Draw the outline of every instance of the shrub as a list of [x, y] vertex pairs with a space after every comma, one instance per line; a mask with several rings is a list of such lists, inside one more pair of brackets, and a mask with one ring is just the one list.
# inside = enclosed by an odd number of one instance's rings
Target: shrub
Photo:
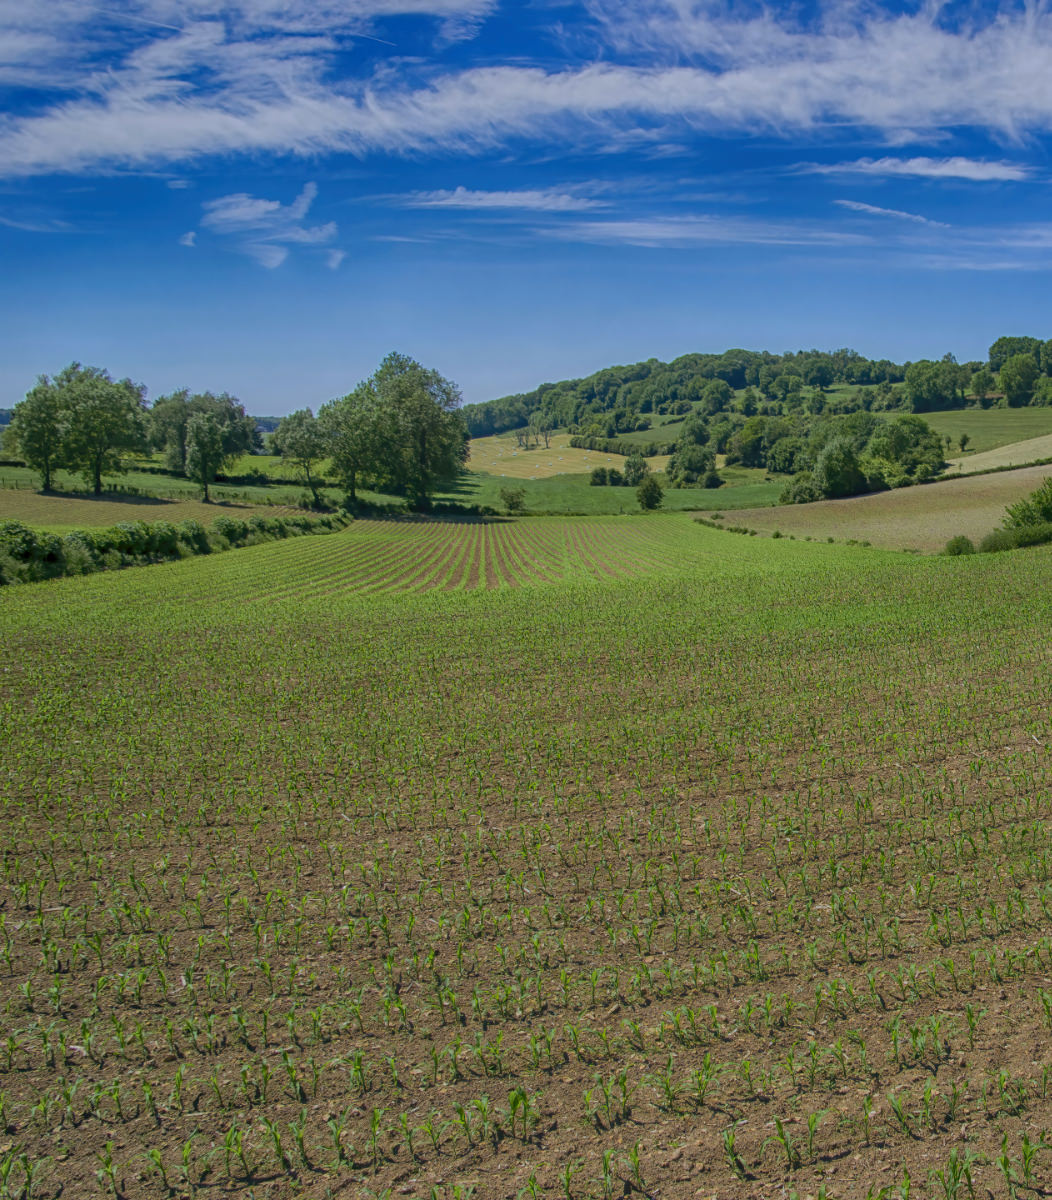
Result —
[[963, 535], [958, 535], [947, 542], [944, 553], [950, 556], [957, 556], [971, 554], [975, 554], [975, 546], [971, 539]]
[[1000, 552], [1013, 549], [1015, 545], [1014, 537], [1009, 530], [994, 530], [983, 538], [979, 546], [979, 552], [984, 553]]
[[195, 553], [210, 553], [211, 547], [206, 530], [201, 523], [193, 519], [185, 519], [178, 525], [178, 532], [179, 540]]

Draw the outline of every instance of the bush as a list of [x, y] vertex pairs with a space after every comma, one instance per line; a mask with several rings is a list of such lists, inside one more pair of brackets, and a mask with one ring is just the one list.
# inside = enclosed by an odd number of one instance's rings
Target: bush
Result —
[[606, 467], [597, 467], [592, 470], [590, 477], [590, 486], [606, 486], [608, 481], [608, 475]]
[[963, 535], [958, 535], [947, 542], [944, 553], [950, 556], [956, 556], [972, 554], [976, 553], [974, 544], [971, 539]]
[[207, 532], [201, 523], [193, 519], [185, 519], [177, 526], [179, 539], [194, 553], [200, 554], [209, 553], [211, 548]]
[[1007, 530], [995, 530], [983, 538], [979, 546], [979, 552], [984, 553], [1000, 552], [1015, 548], [1015, 541], [1011, 532]]
[[655, 477], [650, 474], [636, 490], [637, 499], [642, 510], [649, 511], [660, 507], [663, 500], [663, 490]]

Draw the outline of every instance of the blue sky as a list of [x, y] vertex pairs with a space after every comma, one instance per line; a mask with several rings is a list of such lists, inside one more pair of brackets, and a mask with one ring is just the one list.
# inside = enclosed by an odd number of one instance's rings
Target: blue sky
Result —
[[153, 397], [180, 386], [235, 392], [254, 413], [281, 414], [346, 392], [395, 348], [455, 379], [471, 402], [617, 363], [739, 346], [777, 350], [850, 346], [873, 356], [979, 358], [1001, 333], [1050, 335], [1052, 15], [1044, 5], [723, 4], [694, 0], [104, 0], [0, 0], [0, 407], [17, 401], [37, 376], [77, 359], [147, 383]]

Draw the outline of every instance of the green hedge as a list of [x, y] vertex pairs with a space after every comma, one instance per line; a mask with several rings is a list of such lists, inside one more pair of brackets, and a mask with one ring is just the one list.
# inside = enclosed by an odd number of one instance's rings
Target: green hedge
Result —
[[30, 582], [177, 559], [295, 536], [334, 532], [346, 525], [351, 518], [341, 514], [316, 517], [294, 514], [274, 517], [253, 516], [247, 520], [225, 516], [216, 517], [209, 529], [196, 520], [185, 520], [176, 525], [168, 521], [146, 522], [123, 522], [108, 528], [75, 530], [63, 536], [33, 529], [15, 521], [0, 521], [0, 585]]

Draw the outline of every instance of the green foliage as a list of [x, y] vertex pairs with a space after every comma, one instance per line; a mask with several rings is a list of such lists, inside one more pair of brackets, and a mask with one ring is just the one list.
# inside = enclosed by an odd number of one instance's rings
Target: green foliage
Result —
[[203, 486], [205, 503], [211, 499], [209, 489], [224, 463], [234, 456], [225, 452], [222, 426], [212, 413], [193, 413], [187, 422], [186, 445], [186, 475]]
[[976, 552], [974, 543], [969, 537], [962, 535], [958, 535], [948, 541], [944, 551], [946, 555], [951, 556], [970, 555]]
[[1010, 407], [1023, 407], [1030, 403], [1039, 374], [1038, 364], [1032, 355], [1024, 353], [1011, 356], [1002, 365], [999, 374], [999, 382], [1005, 397], [1006, 404]]
[[16, 406], [6, 429], [3, 442], [5, 453], [21, 455], [28, 466], [39, 473], [43, 491], [51, 490], [54, 471], [64, 464], [64, 449], [69, 412], [67, 396], [60, 387], [46, 376], [40, 376], [36, 384], [27, 394], [25, 400]]
[[220, 515], [208, 530], [196, 520], [185, 520], [177, 526], [167, 522], [123, 522], [108, 528], [74, 530], [62, 537], [30, 528], [13, 521], [0, 521], [0, 584], [27, 583], [69, 575], [78, 575], [181, 558], [308, 533], [331, 533], [346, 525], [346, 518], [333, 516], [314, 518], [292, 515], [287, 517], [253, 518], [249, 522]]
[[1052, 521], [1052, 474], [1029, 496], [1013, 505], [1007, 507], [1003, 523], [1007, 529], [1038, 525]]
[[515, 488], [502, 487], [500, 491], [500, 497], [506, 513], [510, 515], [520, 514], [526, 510], [526, 496], [525, 489], [521, 487]]
[[812, 478], [814, 484], [824, 497], [836, 498], [854, 495], [865, 489], [866, 481], [853, 446], [848, 438], [835, 438], [824, 447], [816, 462]]
[[255, 420], [246, 414], [242, 403], [227, 393], [190, 393], [188, 389], [182, 389], [157, 399], [149, 412], [149, 429], [151, 446], [164, 452], [168, 467], [175, 472], [197, 478], [188, 472], [189, 429], [192, 418], [199, 415], [213, 418], [220, 428], [224, 462], [230, 462], [240, 456], [262, 448], [261, 437]]
[[429, 508], [434, 493], [455, 480], [468, 458], [468, 433], [459, 405], [460, 393], [453, 383], [402, 354], [389, 353], [376, 372], [349, 395], [324, 406], [319, 415], [323, 433], [331, 448], [333, 466], [353, 502], [357, 487], [367, 481], [377, 488], [408, 496], [416, 508]]
[[662, 503], [664, 496], [663, 490], [655, 477], [650, 475], [636, 488], [636, 496], [641, 509], [645, 511], [656, 510]]
[[280, 422], [271, 439], [271, 448], [286, 462], [294, 467], [310, 490], [315, 505], [321, 503], [318, 488], [317, 467], [329, 455], [329, 445], [323, 424], [316, 418], [308, 407], [294, 412]]

